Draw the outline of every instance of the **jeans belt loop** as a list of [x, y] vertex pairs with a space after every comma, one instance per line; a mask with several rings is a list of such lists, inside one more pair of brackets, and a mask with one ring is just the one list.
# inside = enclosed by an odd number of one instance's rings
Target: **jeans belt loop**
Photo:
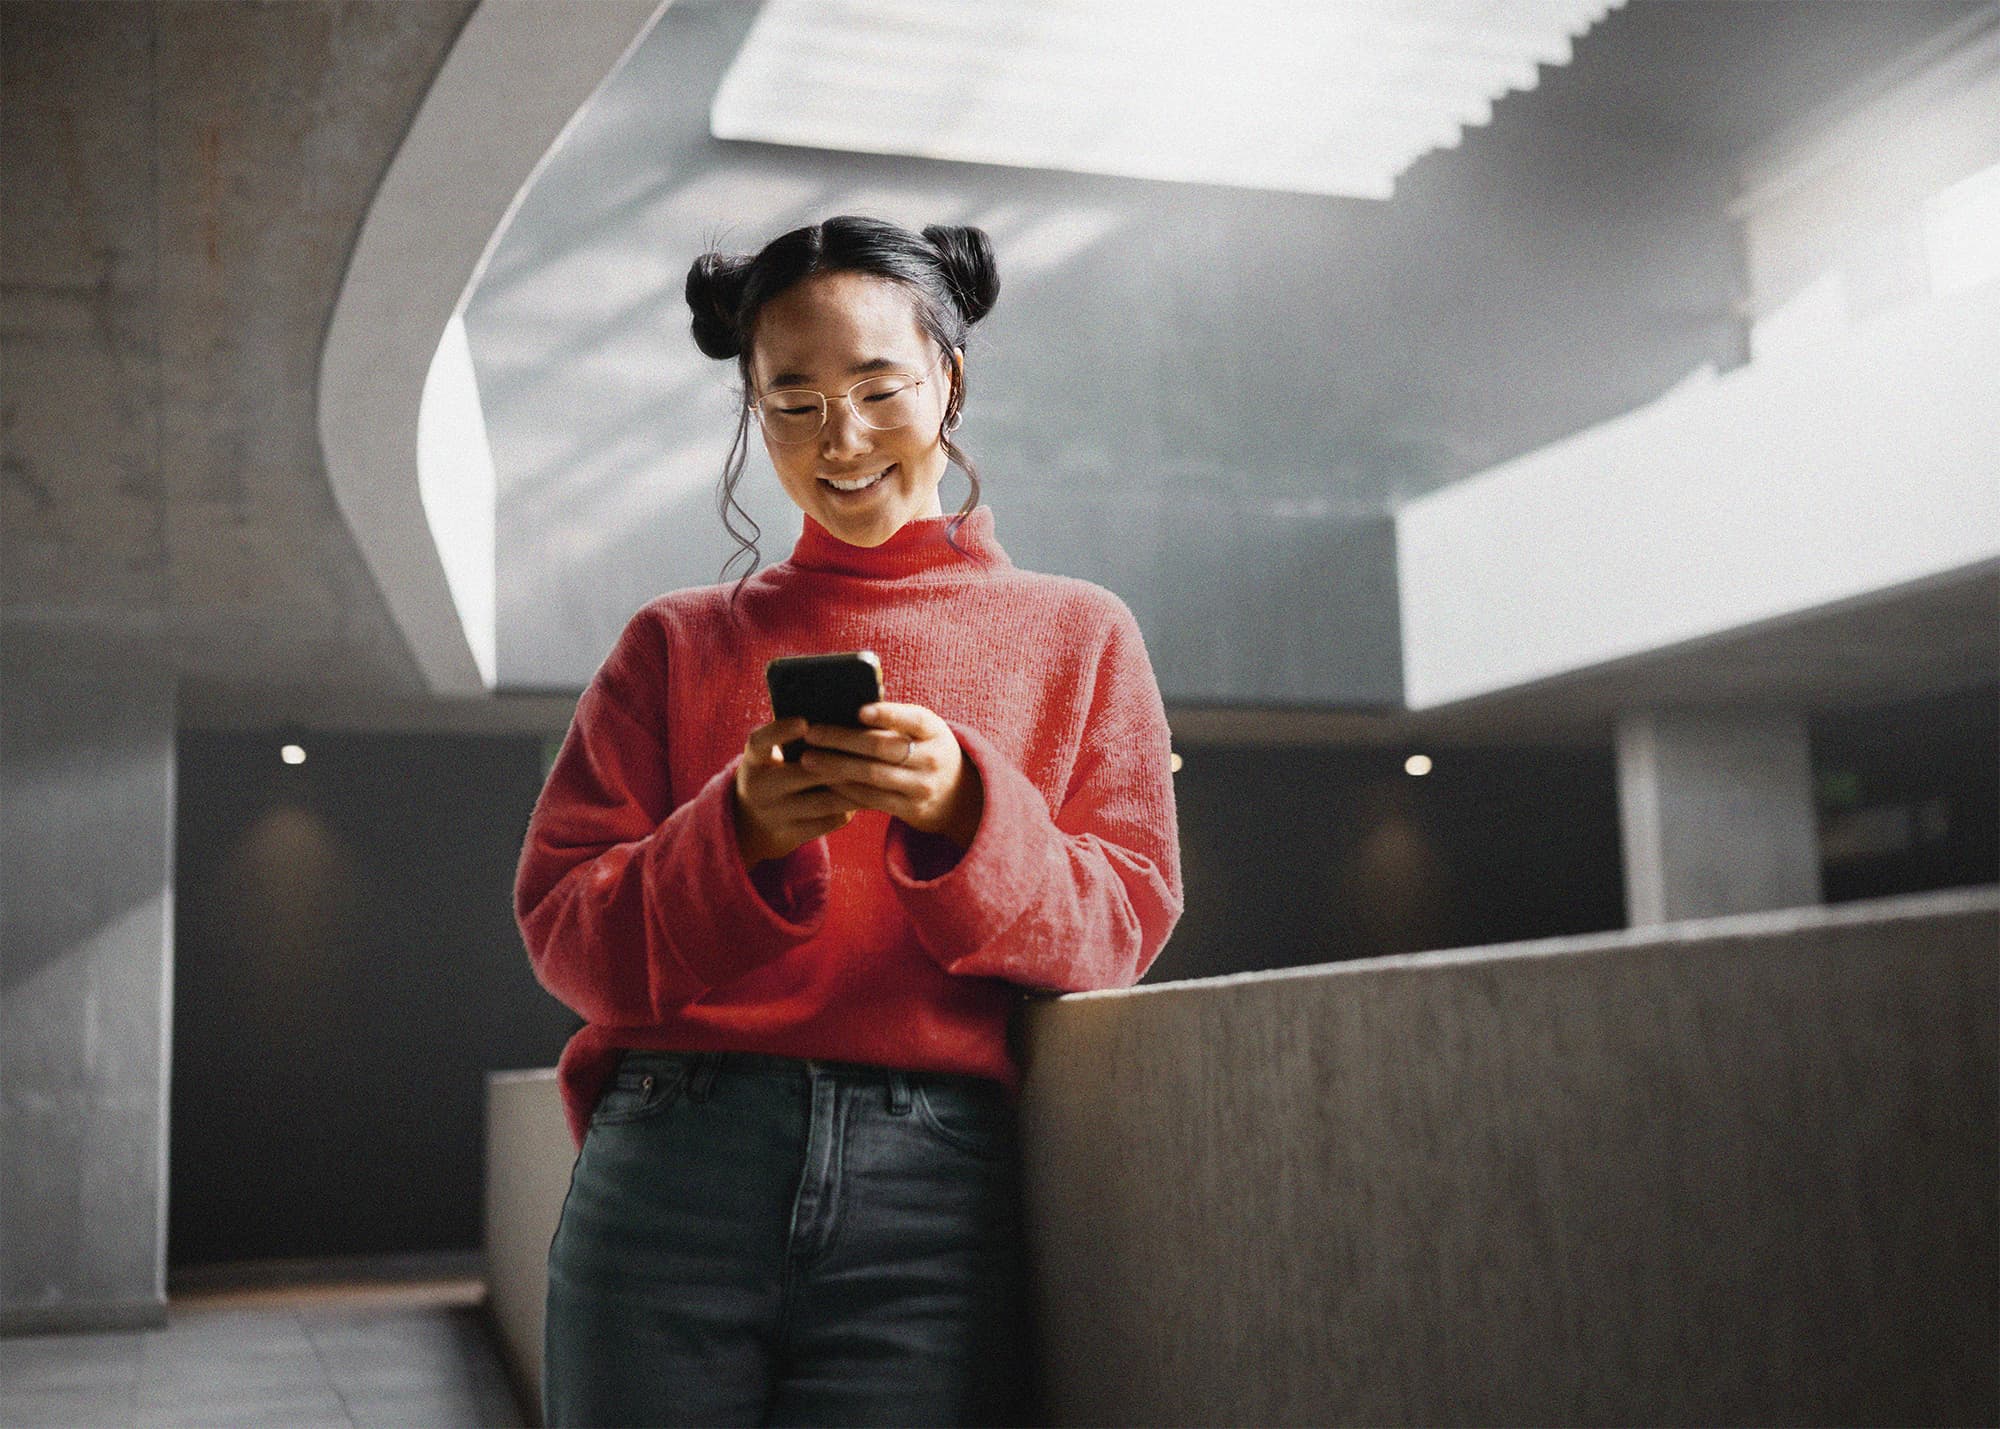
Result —
[[911, 1106], [911, 1090], [910, 1077], [903, 1069], [891, 1068], [888, 1076], [889, 1098], [889, 1110], [896, 1115], [906, 1114]]

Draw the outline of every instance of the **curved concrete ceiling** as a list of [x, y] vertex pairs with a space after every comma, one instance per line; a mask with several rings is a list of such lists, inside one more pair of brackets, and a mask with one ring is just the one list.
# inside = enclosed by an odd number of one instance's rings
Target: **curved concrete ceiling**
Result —
[[491, 631], [470, 633], [450, 585], [441, 546], [453, 533], [434, 529], [419, 484], [418, 424], [425, 384], [443, 336], [520, 198], [584, 106], [667, 8], [668, 0], [594, 0], [588, 4], [530, 4], [485, 0], [464, 26], [374, 196], [328, 325], [318, 381], [318, 429], [329, 478], [338, 504], [428, 685], [436, 694], [484, 694], [491, 688], [475, 654], [476, 638], [491, 646]]
[[312, 710], [331, 696], [390, 703], [424, 691], [424, 681], [326, 482], [316, 425], [315, 372], [348, 258], [379, 180], [473, 8], [468, 0], [412, 5], [303, 0], [284, 5], [0, 5], [5, 101], [0, 107], [0, 193], [5, 193], [5, 244], [0, 246], [0, 367], [5, 373], [0, 465], [0, 643], [14, 651], [161, 668], [179, 680], [181, 720], [202, 709], [240, 714], [284, 700]]

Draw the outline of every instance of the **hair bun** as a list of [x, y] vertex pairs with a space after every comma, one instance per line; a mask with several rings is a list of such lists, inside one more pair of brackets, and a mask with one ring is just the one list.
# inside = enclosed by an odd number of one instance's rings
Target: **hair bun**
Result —
[[977, 226], [933, 225], [923, 227], [922, 233], [939, 255], [941, 272], [966, 323], [976, 323], [992, 310], [999, 292], [999, 280], [993, 246], [987, 233]]
[[699, 351], [716, 360], [736, 358], [743, 346], [738, 316], [752, 258], [747, 255], [728, 255], [710, 251], [697, 257], [691, 266], [685, 283], [685, 297], [691, 312], [691, 331]]

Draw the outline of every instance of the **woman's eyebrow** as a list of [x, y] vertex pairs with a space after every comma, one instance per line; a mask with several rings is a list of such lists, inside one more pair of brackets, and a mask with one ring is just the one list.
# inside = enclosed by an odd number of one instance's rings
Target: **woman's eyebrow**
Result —
[[[847, 370], [851, 374], [869, 372], [892, 368], [900, 370], [908, 364], [899, 360], [886, 357], [875, 357], [854, 365]], [[808, 374], [795, 371], [788, 371], [777, 374], [771, 378], [769, 384], [772, 389], [793, 385], [803, 385], [811, 380]]]

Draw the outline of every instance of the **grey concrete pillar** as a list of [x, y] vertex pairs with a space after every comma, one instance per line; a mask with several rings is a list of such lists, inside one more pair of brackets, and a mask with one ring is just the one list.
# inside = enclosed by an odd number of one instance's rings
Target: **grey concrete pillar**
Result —
[[1817, 829], [1806, 723], [1797, 711], [1660, 708], [1622, 712], [1615, 733], [1628, 921], [1634, 927], [1695, 918], [1818, 904], [1821, 900]]
[[136, 663], [86, 659], [73, 644], [31, 655], [9, 638], [0, 657], [0, 1333], [155, 1325], [165, 1323], [167, 1143], [172, 976], [172, 888], [175, 787], [175, 687], [171, 676]]

